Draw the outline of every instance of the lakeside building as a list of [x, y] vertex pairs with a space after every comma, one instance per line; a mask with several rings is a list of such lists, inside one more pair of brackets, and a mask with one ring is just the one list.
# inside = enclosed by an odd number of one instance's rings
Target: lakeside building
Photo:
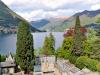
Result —
[[16, 67], [17, 67], [14, 59], [11, 53], [10, 53], [8, 57], [7, 57], [5, 62], [0, 62], [0, 68], [1, 72], [0, 73], [1, 75], [6, 74], [10, 74], [15, 73]]

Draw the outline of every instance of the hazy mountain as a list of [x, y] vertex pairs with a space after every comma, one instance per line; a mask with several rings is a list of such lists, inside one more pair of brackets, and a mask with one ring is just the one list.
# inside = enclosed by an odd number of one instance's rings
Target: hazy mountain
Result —
[[[88, 25], [86, 26], [91, 25], [89, 26], [93, 25], [97, 25], [98, 26], [98, 24], [96, 22], [97, 19], [100, 18], [100, 10], [93, 11], [89, 11], [85, 10], [85, 11], [77, 13], [72, 16], [64, 21], [64, 23], [58, 27], [55, 28], [59, 28], [60, 27], [62, 31], [67, 28], [72, 27], [75, 25], [76, 16], [78, 16], [79, 14], [80, 18], [82, 27], [83, 26]], [[63, 27], [63, 28], [62, 29], [62, 27]]]
[[[82, 27], [83, 26], [87, 25], [85, 26], [90, 27], [92, 27], [92, 25], [97, 25], [98, 27], [98, 24], [96, 24], [96, 21], [99, 17], [100, 19], [100, 9], [98, 10], [92, 11], [88, 11], [86, 10], [82, 12], [77, 13], [70, 17], [69, 18], [65, 17], [61, 18], [63, 17], [55, 18], [44, 19], [47, 21], [46, 23], [43, 21], [42, 20], [37, 24], [39, 25], [35, 24], [34, 23], [35, 26], [34, 27], [38, 28], [39, 26], [39, 29], [51, 31], [64, 31], [64, 29], [71, 27], [73, 27], [75, 24], [76, 15], [77, 17], [79, 14], [80, 18]], [[41, 21], [42, 25], [40, 24], [39, 24]]]
[[42, 20], [32, 21], [29, 23], [34, 27], [39, 29], [40, 28], [44, 26], [49, 23], [49, 20], [45, 19], [40, 19]]
[[[10, 9], [0, 0], [0, 32], [6, 32], [6, 33], [13, 28], [14, 29], [16, 29], [19, 24], [19, 22], [25, 20], [23, 21], [27, 21], [25, 19], [18, 15]], [[35, 28], [31, 28], [34, 29], [35, 32]]]
[[55, 28], [55, 27], [60, 25], [68, 18], [66, 17], [53, 17], [55, 18], [42, 19], [37, 21], [33, 21], [31, 22], [32, 26], [41, 30], [52, 31], [56, 31]]

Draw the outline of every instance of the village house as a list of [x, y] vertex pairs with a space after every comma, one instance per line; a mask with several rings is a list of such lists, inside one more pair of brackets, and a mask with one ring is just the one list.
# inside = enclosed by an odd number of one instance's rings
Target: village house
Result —
[[16, 64], [14, 59], [11, 53], [10, 53], [8, 57], [7, 57], [5, 62], [1, 62], [0, 65], [1, 75], [6, 74], [10, 74], [15, 73], [16, 68]]

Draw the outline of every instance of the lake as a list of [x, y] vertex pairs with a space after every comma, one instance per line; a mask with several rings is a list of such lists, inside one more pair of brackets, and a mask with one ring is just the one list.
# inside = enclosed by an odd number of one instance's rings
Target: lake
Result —
[[[17, 35], [15, 34], [9, 34], [7, 35], [0, 35], [0, 54], [5, 55], [7, 55], [9, 52], [14, 53], [16, 52], [16, 47]], [[37, 49], [41, 48], [43, 45], [45, 37], [49, 35], [50, 32], [43, 32], [39, 33], [32, 33], [34, 41], [34, 48]], [[63, 39], [63, 34], [65, 33], [61, 32], [52, 32], [53, 36], [54, 34], [55, 40], [55, 47], [56, 49], [60, 47], [62, 45]]]

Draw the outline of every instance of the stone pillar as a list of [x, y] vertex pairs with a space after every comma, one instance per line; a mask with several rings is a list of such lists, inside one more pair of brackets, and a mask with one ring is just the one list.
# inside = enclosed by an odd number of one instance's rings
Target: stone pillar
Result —
[[11, 74], [15, 72], [15, 69], [13, 68], [9, 68], [9, 73]]

